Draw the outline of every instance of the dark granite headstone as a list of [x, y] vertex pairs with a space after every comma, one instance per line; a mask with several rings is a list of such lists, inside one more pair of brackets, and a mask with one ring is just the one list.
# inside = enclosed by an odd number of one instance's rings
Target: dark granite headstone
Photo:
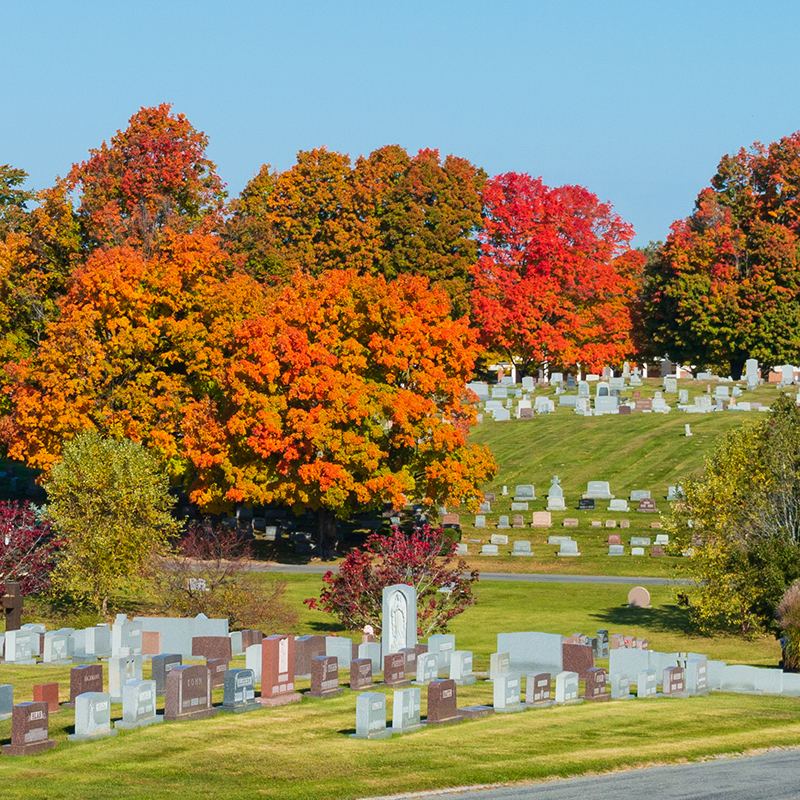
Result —
[[2, 747], [2, 755], [33, 755], [54, 748], [57, 744], [55, 740], [49, 738], [49, 723], [48, 702], [24, 702], [14, 706], [12, 712], [12, 722], [11, 743]]
[[79, 694], [90, 692], [103, 692], [103, 667], [99, 664], [88, 665], [77, 666], [70, 668], [70, 699], [66, 706], [74, 708], [75, 700]]
[[463, 718], [457, 707], [457, 688], [454, 680], [432, 680], [428, 685], [427, 710], [427, 724], [439, 724], [459, 721]]
[[326, 644], [324, 636], [316, 635], [306, 635], [308, 636], [295, 637], [294, 644], [294, 677], [309, 677], [311, 674], [312, 662], [314, 658], [326, 655]]
[[11, 631], [21, 630], [21, 617], [24, 603], [20, 583], [13, 581], [8, 581], [5, 585], [5, 592], [3, 596], [3, 606], [5, 614], [5, 631]]
[[579, 510], [595, 510], [595, 500], [592, 498], [580, 498], [578, 506]]
[[229, 669], [225, 674], [224, 681], [224, 691], [223, 704], [220, 710], [233, 713], [240, 713], [260, 709], [261, 705], [255, 698], [255, 677], [253, 669]]
[[224, 686], [225, 674], [229, 668], [229, 660], [225, 659], [211, 658], [206, 659], [206, 667], [209, 669], [212, 688], [218, 688]]
[[627, 405], [620, 405], [617, 411], [618, 415], [631, 415], [632, 411], [631, 407]]
[[587, 671], [585, 694], [585, 699], [589, 701], [598, 701], [609, 700], [610, 696], [606, 691], [606, 673], [605, 669], [599, 668], [592, 668]]
[[232, 650], [230, 637], [224, 636], [202, 636], [192, 638], [192, 655], [195, 657], [203, 657], [207, 659], [225, 659], [230, 662], [232, 656]]
[[355, 659], [350, 662], [350, 686], [351, 690], [358, 691], [371, 687], [373, 683], [372, 670], [372, 661], [368, 658], [363, 659]]
[[[179, 654], [159, 654], [151, 659], [152, 677], [156, 684], [156, 694], [160, 696], [164, 695], [166, 691], [167, 681], [167, 677], [172, 669], [182, 664], [182, 656]], [[101, 669], [101, 679], [102, 677], [102, 667]]]
[[519, 411], [519, 419], [534, 419], [534, 410], [531, 408], [520, 408]]
[[484, 493], [484, 500], [487, 502], [494, 502], [496, 498], [496, 494], [492, 492], [493, 493]]
[[665, 554], [662, 545], [654, 545], [650, 553], [650, 557], [661, 557], [665, 556]]
[[174, 721], [205, 718], [216, 716], [218, 710], [212, 707], [211, 694], [211, 676], [207, 667], [200, 665], [180, 665], [173, 668], [167, 676], [164, 716], [165, 721]]
[[636, 411], [652, 411], [652, 398], [642, 398], [636, 400], [635, 403]]
[[685, 696], [686, 692], [684, 671], [683, 667], [675, 666], [664, 669], [662, 683], [662, 688], [664, 696]]
[[405, 672], [406, 676], [410, 676], [416, 674], [416, 663], [417, 655], [415, 647], [402, 648], [399, 652], [405, 656]]
[[421, 654], [428, 652], [428, 645], [421, 643], [415, 643], [414, 647], [417, 657]]
[[263, 639], [261, 643], [262, 647], [261, 702], [263, 706], [271, 707], [301, 701], [302, 696], [294, 691], [294, 637], [290, 636], [272, 635]]
[[514, 515], [512, 522], [512, 528], [524, 528], [525, 526], [524, 519], [523, 515]]
[[338, 659], [334, 656], [319, 656], [312, 659], [311, 668], [311, 686], [307, 696], [322, 699], [337, 696], [344, 691], [339, 687], [338, 676]]
[[48, 710], [50, 714], [57, 713], [60, 711], [59, 702], [59, 687], [58, 683], [51, 683], [37, 684], [33, 686], [33, 700], [36, 702], [46, 702], [48, 705]]
[[594, 655], [591, 645], [579, 644], [564, 642], [562, 645], [562, 655], [563, 671], [576, 672], [579, 676], [579, 680], [585, 681], [589, 670], [594, 668]]
[[410, 681], [406, 679], [405, 668], [405, 655], [402, 653], [396, 653], [384, 656], [383, 660], [384, 672], [384, 682], [386, 686], [397, 688], [403, 688], [411, 685]]
[[260, 644], [263, 638], [263, 632], [259, 630], [245, 629], [242, 632], [242, 648], [245, 653], [247, 648], [255, 644]]

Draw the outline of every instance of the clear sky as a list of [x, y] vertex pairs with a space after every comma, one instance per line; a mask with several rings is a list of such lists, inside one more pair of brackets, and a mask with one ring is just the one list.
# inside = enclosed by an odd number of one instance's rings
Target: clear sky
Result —
[[613, 205], [636, 228], [638, 244], [666, 237], [672, 221], [690, 213], [697, 192], [708, 183], [721, 156], [757, 141], [771, 142], [800, 128], [800, 2], [605, 0], [426, 0], [287, 0], [280, 2], [241, 0], [95, 0], [0, 0], [0, 161], [27, 170], [32, 188], [43, 188], [123, 127], [139, 107], [167, 101], [210, 137], [209, 153], [232, 194], [237, 194], [263, 163], [289, 169], [298, 150], [324, 145], [353, 157], [394, 142], [412, 151], [427, 146], [468, 158], [491, 174], [516, 170], [540, 177], [549, 185], [582, 184]]

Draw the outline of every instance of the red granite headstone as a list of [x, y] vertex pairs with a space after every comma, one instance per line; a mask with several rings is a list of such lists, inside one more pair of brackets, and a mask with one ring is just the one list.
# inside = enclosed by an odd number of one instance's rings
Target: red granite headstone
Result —
[[410, 685], [410, 681], [406, 679], [405, 672], [405, 655], [402, 653], [395, 653], [384, 656], [384, 684], [389, 687], [400, 688], [405, 687]]
[[192, 655], [209, 659], [225, 659], [230, 661], [232, 657], [232, 650], [231, 639], [226, 636], [202, 636], [192, 638]]
[[399, 651], [405, 658], [405, 671], [406, 677], [416, 673], [416, 663], [417, 655], [416, 650], [413, 646], [408, 648], [404, 648]]
[[577, 673], [579, 676], [579, 680], [585, 680], [589, 670], [594, 668], [594, 655], [592, 647], [589, 645], [570, 643], [562, 643], [562, 656], [563, 670]]
[[206, 659], [206, 667], [209, 669], [212, 688], [224, 687], [225, 679], [225, 674], [229, 667], [230, 662], [226, 659]]
[[458, 721], [463, 718], [457, 707], [457, 687], [453, 679], [431, 681], [428, 686], [427, 707], [427, 724], [438, 724]]
[[261, 702], [263, 706], [271, 707], [301, 701], [302, 696], [294, 691], [294, 637], [290, 636], [273, 635], [262, 639], [262, 655]]
[[242, 630], [242, 648], [244, 652], [248, 647], [256, 644], [260, 644], [263, 638], [263, 632], [259, 630], [247, 629]]
[[663, 694], [666, 696], [681, 696], [685, 691], [685, 678], [683, 668], [678, 666], [664, 668], [662, 683]]
[[158, 655], [162, 653], [161, 646], [162, 635], [160, 631], [148, 631], [142, 630], [142, 655]]
[[49, 723], [48, 702], [26, 702], [15, 705], [12, 710], [12, 722], [11, 743], [2, 747], [2, 755], [33, 755], [54, 748], [57, 744], [55, 740], [49, 738]]
[[610, 545], [621, 545], [621, 534], [609, 534], [607, 544]]
[[351, 690], [359, 691], [372, 686], [373, 682], [372, 671], [372, 663], [371, 659], [353, 659], [350, 664], [350, 686]]
[[99, 664], [73, 666], [70, 671], [70, 699], [67, 707], [74, 707], [75, 700], [79, 694], [90, 692], [103, 692], [103, 667]]
[[334, 656], [319, 656], [312, 659], [311, 668], [311, 686], [307, 696], [318, 698], [327, 698], [341, 694], [343, 690], [339, 687], [338, 678], [338, 659]]
[[587, 675], [585, 683], [585, 699], [589, 701], [602, 701], [610, 699], [610, 695], [606, 691], [606, 673], [605, 669], [599, 668], [592, 668], [587, 671]]
[[48, 705], [48, 710], [50, 714], [57, 713], [60, 711], [59, 702], [59, 686], [56, 682], [52, 683], [37, 684], [33, 686], [33, 698], [35, 702], [46, 702]]
[[526, 688], [526, 704], [531, 706], [544, 705], [549, 705], [552, 703], [551, 698], [551, 673], [541, 673], [539, 674], [532, 674], [527, 677]]
[[294, 677], [307, 677], [311, 675], [313, 659], [322, 656], [326, 656], [326, 644], [324, 636], [316, 635], [309, 635], [294, 638]]

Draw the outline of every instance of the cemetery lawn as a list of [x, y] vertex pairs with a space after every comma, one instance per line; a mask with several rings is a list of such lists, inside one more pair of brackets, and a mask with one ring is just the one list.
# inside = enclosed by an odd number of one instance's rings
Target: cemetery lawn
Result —
[[[0, 757], [0, 783], [5, 798], [103, 800], [109, 797], [155, 800], [186, 797], [353, 798], [482, 783], [526, 781], [678, 761], [771, 746], [792, 746], [800, 740], [800, 699], [720, 693], [705, 698], [618, 701], [530, 711], [428, 729], [383, 741], [356, 741], [347, 736], [354, 730], [356, 694], [346, 689], [342, 696], [327, 700], [304, 699], [301, 704], [201, 721], [165, 724], [92, 743], [67, 742], [75, 716], [67, 708], [50, 718], [50, 733], [59, 743], [55, 750], [28, 758]], [[745, 641], [735, 637], [704, 638], [685, 634], [686, 612], [675, 604], [670, 587], [650, 587], [653, 608], [637, 610], [626, 608], [627, 586], [550, 584], [488, 581], [479, 583], [478, 601], [451, 625], [459, 649], [474, 651], [476, 672], [487, 671], [497, 632], [520, 630], [591, 634], [601, 628], [648, 638], [652, 648], [664, 651], [692, 650], [735, 663], [775, 666], [780, 653], [776, 642], [768, 639]], [[300, 605], [302, 600], [320, 591], [320, 575], [285, 575], [288, 599], [301, 615], [296, 634], [344, 632], [333, 618]], [[67, 699], [69, 666], [2, 666], [3, 682], [14, 683], [16, 703], [31, 698], [33, 683], [59, 681], [62, 700]], [[474, 686], [458, 688], [459, 706], [492, 703], [492, 685], [480, 678]], [[10, 741], [11, 720], [0, 721], [0, 742]], [[112, 719], [121, 717], [121, 705], [113, 706]], [[222, 690], [214, 690], [214, 703], [222, 702]], [[348, 672], [340, 671], [340, 683], [346, 687]], [[298, 680], [297, 689], [307, 690], [308, 680]], [[241, 656], [231, 666], [245, 666]]]

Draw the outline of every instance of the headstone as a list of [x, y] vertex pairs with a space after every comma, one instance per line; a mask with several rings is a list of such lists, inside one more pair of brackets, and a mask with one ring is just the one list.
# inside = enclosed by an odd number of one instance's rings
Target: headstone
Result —
[[161, 643], [161, 633], [156, 631], [142, 631], [142, 655], [147, 656], [157, 655], [162, 652]]
[[6, 632], [4, 642], [5, 654], [4, 658], [6, 662], [10, 662], [20, 665], [26, 665], [35, 664], [36, 660], [33, 657], [33, 640], [35, 636], [38, 639], [39, 634], [18, 630], [11, 630]]
[[373, 674], [380, 672], [382, 667], [381, 658], [381, 644], [377, 642], [362, 642], [358, 648], [358, 658], [369, 658], [372, 663]]
[[48, 709], [50, 714], [57, 713], [60, 711], [59, 702], [59, 686], [57, 682], [52, 683], [36, 684], [33, 687], [33, 700], [37, 702], [44, 702], [48, 703]]
[[476, 528], [486, 528], [486, 519], [484, 515], [475, 515], [474, 526]]
[[651, 542], [650, 537], [631, 537], [630, 542], [631, 546], [644, 547], [650, 546]]
[[617, 545], [621, 544], [621, 539], [620, 534], [609, 534], [607, 542], [608, 545]]
[[[182, 657], [178, 654], [160, 654], [153, 657], [151, 661], [152, 677], [155, 683], [157, 696], [163, 696], [166, 692], [167, 682], [167, 678], [172, 669], [182, 664]], [[102, 668], [100, 675], [102, 683]]]
[[536, 672], [549, 672], [553, 674], [562, 671], [562, 639], [561, 635], [536, 632], [517, 632], [513, 633], [498, 633], [497, 638], [497, 652], [510, 654], [510, 671], [525, 674]]
[[513, 545], [513, 549], [511, 553], [512, 556], [518, 556], [529, 557], [535, 555], [531, 550], [531, 545], [530, 541], [515, 541]]
[[497, 527], [500, 529], [507, 529], [511, 526], [509, 526], [508, 516], [501, 515], [499, 518]]
[[262, 650], [262, 643], [257, 643], [247, 647], [245, 651], [245, 664], [246, 668], [251, 669], [254, 673], [256, 684], [261, 684]]
[[112, 655], [111, 640], [111, 629], [109, 625], [103, 624], [91, 628], [87, 628], [84, 633], [84, 653], [96, 655], [98, 657], [108, 657]]
[[123, 719], [115, 722], [115, 728], [128, 730], [144, 727], [163, 722], [163, 715], [156, 714], [156, 702], [157, 694], [154, 680], [129, 681], [123, 688]]
[[289, 636], [273, 635], [262, 639], [261, 700], [262, 706], [272, 707], [301, 701], [302, 696], [294, 691], [294, 638]]
[[[324, 699], [340, 695], [343, 690], [339, 687], [338, 674], [338, 660], [333, 656], [319, 656], [312, 659], [311, 670], [311, 686], [307, 696], [319, 699]], [[386, 659], [399, 658], [395, 655], [386, 657]]]
[[596, 658], [604, 659], [609, 657], [609, 635], [607, 630], [602, 629], [597, 632], [595, 651]]
[[88, 741], [117, 735], [117, 731], [111, 728], [110, 715], [111, 699], [109, 694], [104, 692], [89, 692], [77, 696], [75, 704], [75, 732], [67, 737], [72, 741]]
[[507, 545], [509, 540], [508, 539], [508, 535], [502, 534], [493, 534], [490, 538], [490, 543], [494, 545]]
[[225, 673], [227, 672], [230, 662], [225, 659], [206, 659], [206, 667], [209, 669], [212, 689], [224, 686]]
[[391, 737], [392, 731], [386, 729], [386, 697], [382, 693], [372, 692], [364, 692], [358, 695], [356, 702], [356, 730], [355, 734], [350, 734], [351, 738], [366, 739], [381, 739]]
[[514, 502], [528, 502], [536, 500], [534, 485], [516, 485]]
[[111, 629], [111, 644], [113, 656], [142, 655], [142, 634], [143, 628], [141, 622], [134, 620], [129, 620], [125, 614], [117, 614], [115, 622]]
[[556, 676], [555, 701], [558, 704], [569, 704], [583, 701], [578, 695], [579, 689], [579, 678], [578, 674], [570, 671], [561, 671]]
[[525, 703], [526, 707], [545, 707], [553, 705], [554, 701], [550, 698], [551, 692], [551, 677], [550, 673], [540, 673], [538, 674], [528, 674], [526, 682], [526, 698]]
[[450, 671], [449, 678], [455, 681], [456, 685], [470, 685], [475, 683], [476, 679], [473, 673], [473, 653], [469, 651], [453, 651], [451, 658]]
[[574, 518], [565, 518], [562, 523], [562, 527], [578, 527], [578, 519]]
[[13, 704], [13, 684], [2, 684], [0, 687], [0, 720], [4, 720], [9, 718], [12, 716]]
[[493, 681], [496, 675], [501, 672], [506, 672], [510, 671], [510, 657], [508, 653], [493, 653], [490, 657], [490, 665], [489, 680]]
[[[392, 733], [400, 734], [410, 732], [421, 728], [421, 691], [417, 686], [395, 690], [393, 698]], [[430, 715], [430, 690], [428, 700]]]
[[596, 506], [594, 498], [584, 498], [579, 499], [579, 510], [595, 510], [595, 506]]
[[529, 504], [526, 502], [511, 502], [511, 511], [525, 511], [529, 510]]
[[611, 519], [605, 521], [605, 528], [609, 528], [613, 529], [616, 528], [617, 524], [616, 520]]
[[564, 642], [562, 645], [562, 662], [564, 671], [573, 672], [577, 673], [580, 680], [586, 681], [589, 670], [595, 668], [594, 659], [594, 652], [592, 647], [587, 644], [579, 644], [571, 642]]
[[557, 475], [552, 478], [551, 486], [548, 493], [548, 502], [547, 511], [565, 511], [566, 507], [564, 503], [563, 490], [560, 485], [560, 481]]
[[567, 557], [574, 557], [582, 555], [578, 550], [578, 543], [573, 541], [561, 543], [559, 552], [557, 554], [558, 556]]
[[493, 684], [493, 705], [495, 712], [502, 713], [513, 713], [525, 710], [525, 705], [521, 700], [521, 682], [519, 673], [513, 672], [506, 672], [496, 674]]
[[439, 670], [449, 669], [451, 661], [452, 654], [455, 650], [455, 636], [451, 634], [436, 634], [428, 638], [428, 652], [437, 654]]
[[415, 684], [426, 685], [438, 678], [438, 654], [434, 653], [422, 653], [417, 656], [417, 663]]
[[43, 661], [45, 664], [58, 665], [63, 665], [71, 663], [69, 656], [69, 639], [68, 635], [59, 631], [52, 631], [44, 634]]
[[699, 658], [697, 659], [689, 659], [685, 671], [686, 690], [692, 695], [699, 695], [704, 696], [708, 694], [708, 663], [706, 658]]
[[[294, 638], [294, 678], [302, 677], [307, 678], [311, 676], [312, 664], [314, 658], [327, 655], [326, 637], [319, 635], [308, 635]], [[348, 653], [348, 658], [346, 663], [350, 661]]]
[[678, 665], [673, 667], [668, 667], [663, 671], [662, 690], [664, 696], [679, 697], [684, 697], [688, 696], [685, 686], [684, 673], [684, 669]]
[[[326, 636], [324, 651], [319, 655], [335, 656], [341, 669], [346, 669], [354, 657], [354, 644], [351, 639], [343, 636]], [[355, 651], [357, 656], [357, 647]]]
[[483, 545], [481, 551], [480, 555], [485, 556], [495, 556], [499, 555], [498, 546], [496, 545]]
[[610, 493], [610, 486], [608, 482], [602, 481], [589, 481], [587, 487], [587, 492], [583, 495], [583, 499], [605, 499], [612, 500], [615, 496]]
[[608, 700], [612, 698], [606, 691], [606, 671], [601, 668], [593, 668], [588, 671], [585, 680], [585, 700], [594, 702]]
[[37, 754], [56, 747], [57, 742], [49, 737], [49, 722], [48, 705], [44, 702], [24, 702], [13, 706], [12, 715], [11, 743], [2, 746], [2, 754], [12, 756]]
[[634, 556], [643, 556], [645, 555], [644, 548], [640, 547], [632, 547], [631, 550], [631, 555]]
[[537, 528], [548, 528], [552, 526], [552, 520], [551, 513], [548, 511], [533, 512], [532, 523], [532, 527]]
[[399, 688], [411, 685], [410, 681], [406, 679], [405, 668], [405, 655], [402, 653], [394, 653], [389, 655], [384, 655], [383, 660], [383, 664], [384, 684], [389, 687]]
[[631, 699], [629, 675], [626, 673], [618, 673], [610, 675], [611, 693], [611, 700], [624, 700]]
[[644, 699], [652, 698], [657, 696], [657, 674], [655, 668], [639, 671], [637, 681], [637, 698]]
[[625, 499], [614, 499], [610, 501], [608, 511], [619, 512], [628, 512], [629, 508]]
[[624, 556], [624, 545], [610, 545], [609, 548], [608, 556]]
[[210, 674], [207, 667], [200, 665], [180, 665], [173, 668], [167, 676], [167, 682], [164, 715], [165, 721], [176, 721], [212, 717], [217, 715], [217, 709], [212, 707]]
[[657, 512], [657, 509], [655, 500], [650, 498], [644, 498], [639, 501], [639, 504], [637, 510], [638, 512], [651, 513]]
[[628, 602], [631, 607], [645, 608], [650, 605], [650, 593], [643, 587], [635, 587], [628, 592]]
[[354, 691], [360, 691], [366, 688], [370, 688], [373, 683], [372, 663], [370, 659], [355, 659], [350, 662], [350, 689]]
[[457, 706], [457, 686], [455, 681], [451, 679], [445, 680], [433, 680], [428, 687], [426, 724], [445, 724], [459, 721], [464, 718]]
[[125, 656], [113, 657], [108, 660], [108, 684], [111, 701], [117, 703], [122, 702], [123, 697], [122, 690], [128, 680], [142, 680], [142, 655], [129, 655]]
[[232, 657], [231, 639], [226, 635], [224, 636], [209, 636], [193, 637], [192, 642], [192, 656], [210, 659], [222, 659], [230, 661]]
[[21, 630], [21, 620], [24, 603], [21, 584], [15, 581], [7, 581], [5, 584], [5, 591], [3, 595], [3, 604], [5, 619], [5, 632]]

